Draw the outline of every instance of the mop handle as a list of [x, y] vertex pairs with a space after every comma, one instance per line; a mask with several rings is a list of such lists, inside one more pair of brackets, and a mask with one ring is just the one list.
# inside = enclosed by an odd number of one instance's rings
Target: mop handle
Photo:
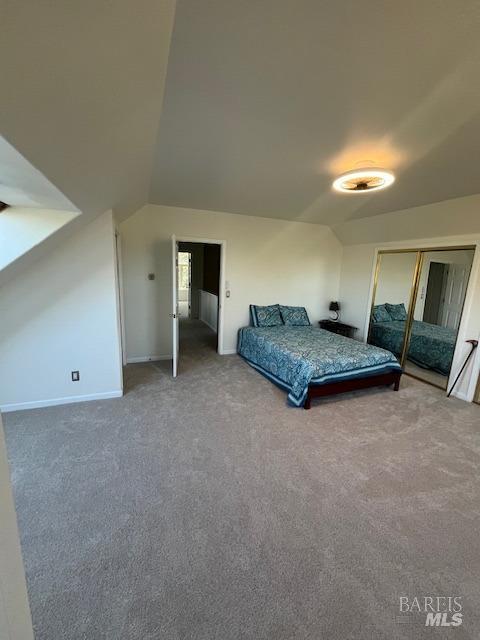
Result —
[[465, 361], [448, 393], [447, 392], [447, 397], [450, 397], [451, 394], [458, 381], [475, 349], [476, 349], [478, 345], [478, 341], [476, 340], [468, 340], [465, 342], [470, 343], [471, 347], [471, 349]]

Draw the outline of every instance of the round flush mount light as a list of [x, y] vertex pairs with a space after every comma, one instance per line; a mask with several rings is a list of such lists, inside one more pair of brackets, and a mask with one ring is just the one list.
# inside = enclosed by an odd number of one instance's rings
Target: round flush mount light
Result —
[[395, 178], [394, 174], [388, 170], [373, 167], [369, 168], [356, 169], [342, 174], [333, 182], [333, 188], [339, 192], [350, 193], [365, 193], [380, 190], [388, 187], [394, 182]]

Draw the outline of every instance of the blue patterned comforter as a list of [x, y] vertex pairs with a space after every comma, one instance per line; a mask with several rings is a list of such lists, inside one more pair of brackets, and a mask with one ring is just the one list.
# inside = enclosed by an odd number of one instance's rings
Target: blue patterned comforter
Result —
[[[456, 340], [456, 330], [420, 321], [413, 320], [411, 336], [408, 354], [408, 359], [422, 367], [434, 370], [448, 376], [453, 358]], [[373, 323], [370, 335], [370, 342], [382, 348], [387, 349], [400, 356], [404, 337], [405, 321], [392, 321], [386, 322]]]
[[251, 365], [275, 383], [288, 391], [288, 401], [295, 406], [304, 406], [309, 384], [318, 385], [336, 381], [379, 374], [401, 369], [395, 356], [388, 351], [311, 326], [276, 326], [263, 328], [246, 327], [239, 330], [238, 343], [238, 352]]

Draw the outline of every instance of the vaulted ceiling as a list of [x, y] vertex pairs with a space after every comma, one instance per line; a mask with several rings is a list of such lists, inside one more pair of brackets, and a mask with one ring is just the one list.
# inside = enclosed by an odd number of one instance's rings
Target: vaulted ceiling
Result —
[[4, 0], [1, 10], [2, 36], [0, 40], [0, 75], [1, 81], [0, 132], [17, 151], [63, 193], [88, 218], [113, 207], [120, 216], [132, 213], [147, 201], [155, 143], [157, 135], [174, 13], [175, 0], [115, 0], [111, 2], [92, 0], [49, 2]]
[[[480, 192], [480, 166], [477, 159], [480, 128], [480, 5], [477, 0], [340, 0], [329, 2], [314, 0], [178, 0], [159, 134], [149, 200], [155, 203], [333, 224], [348, 219], [364, 217]], [[395, 170], [397, 182], [385, 192], [357, 195], [332, 193], [331, 182], [338, 173], [369, 163]]]
[[[135, 0], [42, 3], [36, 0], [6, 1], [2, 7], [2, 37], [0, 41], [0, 75], [2, 82], [0, 133], [79, 210], [90, 217], [112, 207], [121, 220], [146, 202], [331, 224], [480, 192], [480, 169], [477, 159], [480, 134], [480, 5], [477, 0], [333, 0]], [[396, 171], [397, 182], [385, 192], [357, 195], [332, 193], [331, 181], [339, 173], [368, 162]]]

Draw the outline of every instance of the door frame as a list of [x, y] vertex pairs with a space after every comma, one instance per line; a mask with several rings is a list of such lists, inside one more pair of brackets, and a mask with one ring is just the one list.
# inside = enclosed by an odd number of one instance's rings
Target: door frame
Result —
[[[446, 286], [446, 273], [448, 270], [448, 263], [442, 263], [435, 261], [430, 261], [428, 264], [428, 272], [426, 279], [423, 303], [422, 312], [422, 321], [427, 322], [430, 320], [425, 320], [425, 312], [430, 310], [427, 306], [427, 302], [431, 296], [432, 292], [431, 288], [432, 282], [432, 276], [435, 270], [432, 271], [432, 265], [441, 266], [441, 282], [436, 284], [440, 286], [437, 290], [440, 301], [436, 309], [437, 313], [436, 322], [438, 322], [440, 315], [440, 310]], [[424, 262], [424, 269], [427, 263]]]
[[221, 355], [225, 354], [223, 347], [224, 325], [225, 284], [226, 245], [227, 244], [225, 240], [214, 239], [210, 238], [203, 238], [188, 236], [176, 236], [177, 242], [185, 242], [201, 244], [213, 244], [220, 245], [220, 263], [219, 286], [219, 290], [217, 338], [217, 352]]
[[[127, 363], [125, 327], [124, 296], [123, 274], [122, 265], [122, 257], [121, 234], [115, 227], [114, 234], [115, 271], [116, 290], [117, 296], [118, 326], [120, 341], [120, 347], [122, 363], [124, 367]], [[122, 390], [123, 388], [123, 374], [122, 376]]]
[[[463, 312], [463, 307], [470, 276], [471, 268], [467, 272], [466, 265], [455, 263], [448, 263], [444, 289], [442, 292], [443, 296], [441, 310], [440, 308], [442, 326], [447, 326], [450, 320], [449, 313], [459, 313], [456, 311], [452, 311], [452, 303], [450, 300], [447, 304], [445, 299], [447, 295], [450, 296], [455, 289], [453, 285], [460, 282], [456, 278], [458, 275], [458, 269], [462, 269], [463, 273], [462, 275], [460, 292], [463, 293], [463, 303], [460, 309], [460, 314], [458, 318], [458, 326], [459, 326]], [[453, 303], [453, 307], [459, 307], [455, 303]], [[449, 288], [449, 284], [451, 284], [451, 288]]]
[[474, 394], [473, 401], [473, 402], [480, 405], [480, 374], [479, 374]]
[[172, 253], [171, 257], [172, 273], [172, 303], [170, 316], [172, 320], [172, 376], [175, 380], [178, 374], [179, 348], [179, 323], [178, 300], [178, 252], [179, 243], [174, 233], [171, 237], [171, 247]]

